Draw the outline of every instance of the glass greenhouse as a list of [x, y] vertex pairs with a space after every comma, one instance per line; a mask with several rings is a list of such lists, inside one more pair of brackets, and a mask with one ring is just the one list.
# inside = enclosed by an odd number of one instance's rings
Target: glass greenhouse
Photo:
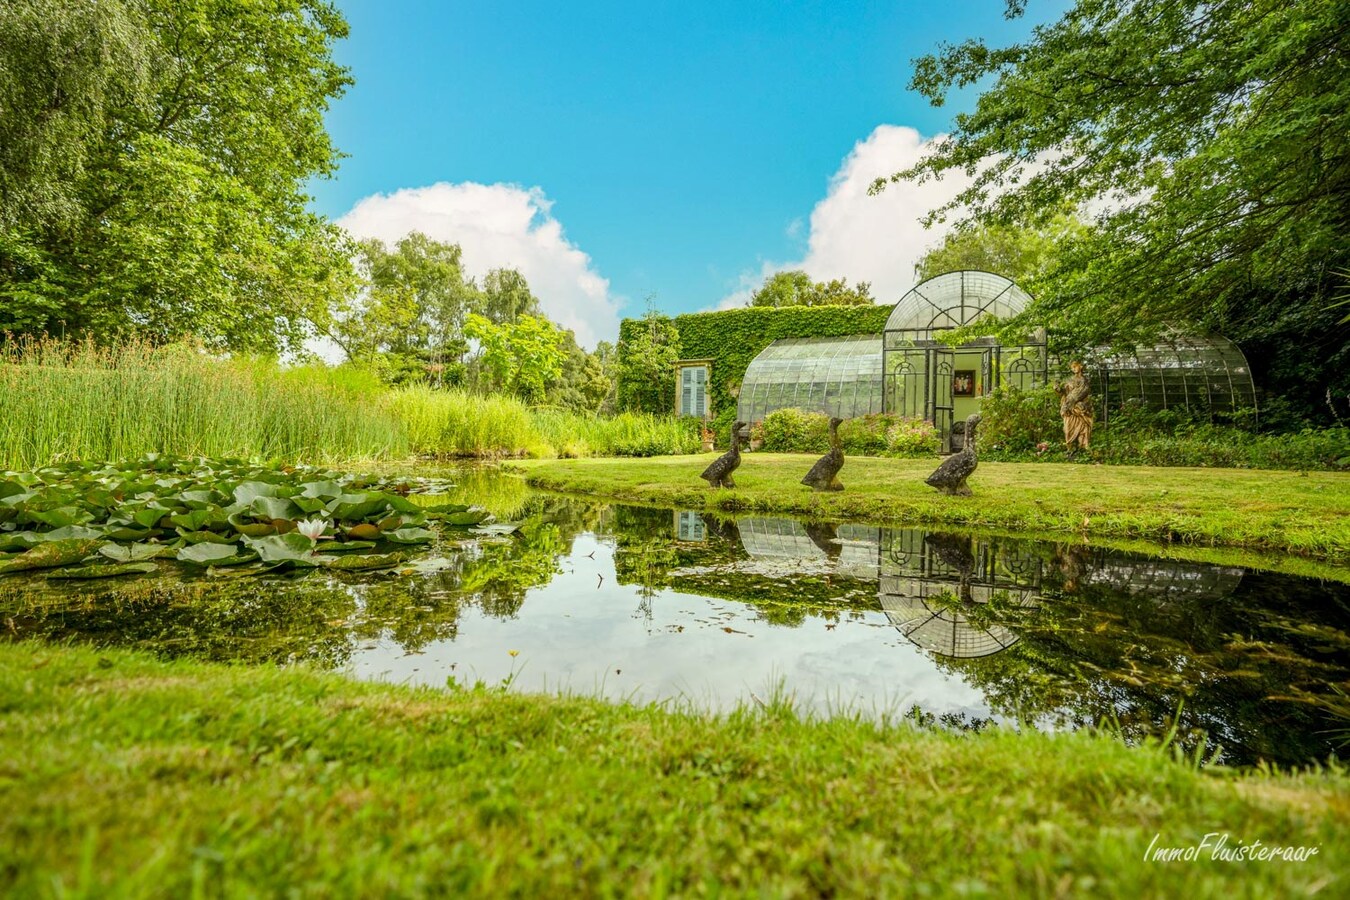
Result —
[[738, 401], [738, 421], [757, 422], [777, 409], [794, 408], [848, 418], [882, 412], [882, 342], [879, 336], [863, 335], [833, 338], [785, 339], [772, 342], [752, 361], [742, 380]]
[[[982, 271], [958, 271], [941, 274], [914, 287], [901, 298], [887, 320], [883, 335], [777, 340], [765, 347], [746, 369], [738, 398], [738, 420], [754, 423], [778, 409], [795, 408], [848, 418], [881, 412], [933, 422], [947, 452], [960, 445], [963, 420], [980, 409], [982, 399], [1002, 384], [1026, 390], [1050, 383], [1052, 370], [1045, 328], [1039, 329], [1019, 345], [1003, 345], [988, 336], [954, 347], [941, 342], [941, 333], [987, 320], [1005, 319], [1025, 311], [1033, 298], [1008, 278]], [[1158, 409], [1182, 407], [1203, 413], [1227, 413], [1256, 407], [1255, 390], [1247, 360], [1236, 346], [1223, 338], [1171, 332], [1154, 346], [1142, 346], [1126, 351], [1095, 351], [1086, 357], [1101, 420], [1133, 404]]]
[[1104, 421], [1113, 411], [1133, 406], [1155, 409], [1184, 408], [1203, 413], [1228, 413], [1256, 407], [1255, 388], [1248, 363], [1241, 351], [1231, 342], [1216, 335], [1198, 335], [1173, 332], [1162, 337], [1154, 346], [1133, 348], [1122, 352], [1100, 352], [1089, 357], [1088, 362], [1099, 413]]

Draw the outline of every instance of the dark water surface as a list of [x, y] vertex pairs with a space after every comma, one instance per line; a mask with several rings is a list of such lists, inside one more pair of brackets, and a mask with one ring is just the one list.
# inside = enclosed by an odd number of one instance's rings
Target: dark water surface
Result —
[[515, 536], [439, 546], [429, 563], [409, 575], [313, 572], [298, 577], [192, 576], [171, 566], [159, 576], [73, 584], [31, 575], [0, 577], [0, 613], [8, 637], [88, 641], [206, 659], [272, 662], [311, 660], [368, 679], [436, 685], [510, 682], [515, 690], [561, 689], [640, 701], [685, 700], [706, 708], [728, 708], [784, 688], [802, 709], [922, 715], [967, 728], [1016, 719], [1056, 730], [1110, 722], [1128, 739], [1165, 733], [1177, 721], [1181, 746], [1220, 745], [1224, 762], [1293, 764], [1328, 758], [1350, 734], [1345, 692], [1350, 692], [1350, 589], [1344, 583], [1145, 556], [1092, 546], [849, 524], [809, 524], [783, 518], [745, 517], [725, 522], [699, 513], [621, 506], [532, 494], [515, 479], [469, 476], [460, 494], [523, 526]]

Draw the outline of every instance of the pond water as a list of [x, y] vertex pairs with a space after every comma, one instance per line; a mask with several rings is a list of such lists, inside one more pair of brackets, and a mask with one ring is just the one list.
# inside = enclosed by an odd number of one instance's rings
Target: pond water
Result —
[[312, 661], [368, 679], [417, 684], [511, 685], [514, 690], [565, 690], [640, 701], [676, 701], [719, 710], [785, 693], [804, 710], [905, 716], [976, 730], [990, 722], [1021, 722], [1052, 730], [1109, 723], [1127, 739], [1163, 734], [1175, 723], [1182, 747], [1221, 747], [1222, 762], [1299, 764], [1328, 757], [1350, 736], [1344, 691], [1350, 691], [1350, 587], [1334, 578], [1320, 580], [1122, 552], [1092, 545], [754, 516], [725, 520], [701, 513], [616, 505], [533, 493], [514, 477], [463, 476], [457, 498], [478, 501], [522, 526], [516, 534], [437, 547], [438, 563], [409, 574], [309, 571], [301, 575], [165, 575], [73, 584], [25, 574], [0, 578], [0, 614], [7, 636], [149, 648], [162, 654], [260, 662]]

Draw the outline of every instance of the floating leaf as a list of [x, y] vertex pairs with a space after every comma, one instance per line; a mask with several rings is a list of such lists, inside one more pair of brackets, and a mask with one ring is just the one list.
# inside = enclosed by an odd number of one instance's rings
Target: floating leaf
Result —
[[249, 506], [249, 510], [256, 516], [263, 519], [272, 520], [280, 519], [287, 520], [292, 520], [301, 514], [301, 509], [288, 498], [272, 497], [258, 497], [253, 500]]
[[405, 544], [428, 543], [434, 540], [435, 534], [428, 529], [417, 527], [407, 527], [383, 533], [383, 537], [392, 542]]
[[194, 532], [204, 530], [207, 525], [214, 522], [222, 525], [225, 521], [218, 508], [208, 507], [170, 516], [169, 521], [171, 525], [183, 531]]
[[277, 497], [277, 485], [269, 483], [254, 481], [245, 481], [236, 486], [233, 492], [233, 496], [236, 502], [247, 506], [251, 505], [255, 499], [263, 497]]
[[233, 544], [200, 543], [181, 548], [175, 557], [180, 561], [198, 566], [228, 566], [237, 565], [258, 559], [258, 554], [250, 550], [242, 550]]
[[378, 539], [382, 534], [375, 525], [369, 524], [360, 524], [347, 529], [347, 537], [361, 540], [367, 540]]
[[338, 542], [337, 541], [320, 543], [317, 547], [318, 552], [343, 552], [375, 548], [377, 542], [366, 540], [354, 540], [356, 541]]
[[119, 562], [138, 562], [152, 559], [167, 555], [170, 550], [170, 546], [163, 544], [135, 543], [127, 545], [108, 543], [99, 548], [99, 554]]
[[43, 541], [42, 535], [29, 531], [0, 533], [0, 552], [8, 552], [17, 550], [24, 551]]
[[410, 562], [399, 570], [406, 574], [430, 574], [448, 569], [453, 566], [453, 561], [445, 557], [438, 556], [420, 559]]
[[65, 506], [45, 511], [29, 511], [28, 515], [31, 519], [54, 528], [68, 527], [77, 524], [91, 521], [93, 517], [89, 512], [72, 506]]
[[343, 486], [333, 481], [316, 481], [302, 484], [301, 497], [309, 499], [321, 499], [326, 500], [335, 499], [341, 496], [343, 492]]
[[325, 565], [329, 568], [345, 570], [365, 570], [381, 568], [390, 568], [402, 562], [405, 555], [399, 551], [387, 554], [349, 555], [336, 557], [325, 561]]
[[246, 540], [248, 546], [258, 553], [264, 563], [287, 563], [310, 566], [319, 565], [315, 558], [313, 541], [303, 535], [295, 533]]
[[97, 551], [103, 542], [95, 539], [70, 538], [62, 540], [48, 541], [38, 545], [19, 556], [0, 563], [0, 573], [13, 572], [41, 568], [53, 568], [67, 566], [81, 561]]
[[327, 504], [323, 498], [295, 497], [289, 500], [305, 514], [311, 514], [322, 511], [326, 511]]
[[240, 512], [229, 516], [227, 521], [237, 532], [249, 537], [260, 537], [276, 533], [276, 528], [269, 523], [261, 523], [251, 522], [246, 519], [244, 513]]
[[137, 574], [150, 574], [157, 571], [155, 564], [146, 562], [140, 563], [112, 564], [101, 564], [70, 568], [62, 568], [48, 574], [48, 579], [92, 579]]
[[513, 523], [498, 523], [479, 526], [471, 529], [472, 533], [478, 534], [500, 536], [510, 535], [516, 532], [520, 526]]
[[211, 543], [222, 544], [232, 544], [237, 540], [233, 537], [209, 531], [186, 531], [179, 529], [177, 533], [183, 541], [189, 544]]
[[141, 541], [150, 537], [156, 536], [162, 533], [159, 529], [143, 528], [136, 528], [128, 526], [110, 528], [106, 533], [106, 537], [119, 541]]
[[102, 539], [106, 536], [104, 529], [78, 525], [58, 528], [48, 532], [38, 534], [38, 539], [43, 542], [58, 541], [73, 539], [89, 540], [94, 539]]

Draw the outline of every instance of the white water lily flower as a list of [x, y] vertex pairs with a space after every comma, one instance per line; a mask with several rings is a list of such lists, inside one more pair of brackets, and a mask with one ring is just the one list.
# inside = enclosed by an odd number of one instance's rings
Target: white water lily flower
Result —
[[316, 541], [326, 531], [327, 523], [321, 519], [315, 519], [296, 522], [296, 531], [307, 537], [312, 541]]

